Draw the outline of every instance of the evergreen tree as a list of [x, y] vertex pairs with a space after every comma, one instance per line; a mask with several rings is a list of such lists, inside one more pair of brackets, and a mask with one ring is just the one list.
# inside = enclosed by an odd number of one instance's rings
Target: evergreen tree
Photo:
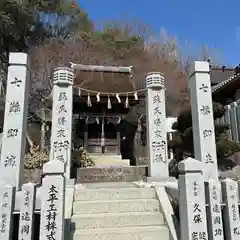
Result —
[[40, 44], [45, 40], [54, 37], [66, 39], [71, 37], [76, 33], [74, 32], [88, 31], [92, 30], [93, 26], [86, 13], [77, 4], [64, 0], [24, 0], [20, 1], [16, 0], [0, 0], [0, 58], [1, 68], [6, 67], [8, 60], [8, 54], [12, 51], [21, 51], [26, 52], [33, 46]]
[[[173, 124], [172, 128], [176, 130], [176, 134], [173, 140], [169, 141], [168, 144], [169, 148], [173, 151], [174, 155], [174, 163], [170, 164], [170, 171], [172, 175], [177, 176], [178, 174], [177, 167], [177, 163], [187, 157], [194, 157], [193, 133], [192, 128], [192, 119], [190, 106], [188, 109], [181, 111], [177, 119], [177, 121]], [[229, 139], [228, 132], [230, 126], [224, 124], [220, 124], [215, 122], [215, 131], [216, 145], [217, 151], [218, 165], [219, 169], [224, 170], [231, 168], [236, 164], [232, 161], [228, 159], [236, 152], [240, 152], [240, 144]], [[218, 119], [224, 116], [225, 112], [224, 106], [219, 103], [213, 103], [213, 108], [214, 120]]]

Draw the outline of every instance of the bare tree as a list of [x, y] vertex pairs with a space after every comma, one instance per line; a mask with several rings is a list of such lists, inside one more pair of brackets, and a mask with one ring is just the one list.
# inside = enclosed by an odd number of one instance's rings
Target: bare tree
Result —
[[[136, 90], [140, 88], [144, 87], [144, 75], [150, 71], [159, 71], [164, 73], [165, 77], [167, 105], [169, 114], [175, 114], [186, 105], [188, 100], [187, 81], [189, 67], [195, 59], [205, 59], [208, 53], [211, 55], [213, 51], [205, 47], [198, 55], [195, 50], [187, 51], [190, 45], [186, 43], [184, 48], [180, 48], [176, 37], [169, 36], [164, 28], [161, 31], [161, 36], [159, 39], [149, 26], [136, 21], [128, 22], [113, 21], [104, 25], [102, 31], [96, 31], [88, 33], [81, 38], [76, 38], [72, 40], [60, 40], [56, 38], [50, 40], [40, 47], [33, 48], [30, 52], [32, 60], [33, 72], [32, 76], [31, 89], [32, 102], [36, 105], [43, 105], [42, 99], [46, 99], [51, 94], [52, 86], [51, 82], [54, 68], [60, 66], [66, 66], [71, 62], [75, 62], [83, 64], [108, 65], [118, 65], [133, 66], [134, 74], [133, 72], [132, 84]], [[83, 84], [91, 80], [89, 75], [81, 84]], [[37, 106], [38, 110], [41, 107]]]

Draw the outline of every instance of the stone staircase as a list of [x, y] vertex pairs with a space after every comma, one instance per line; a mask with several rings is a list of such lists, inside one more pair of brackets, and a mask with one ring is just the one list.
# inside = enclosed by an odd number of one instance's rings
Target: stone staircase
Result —
[[135, 166], [130, 166], [130, 161], [126, 159], [122, 160], [120, 155], [106, 154], [92, 154], [91, 152], [90, 156], [95, 163], [95, 167], [83, 168], [78, 168], [76, 176], [77, 180], [77, 183], [86, 183], [109, 182], [131, 182], [143, 180], [147, 177], [147, 165]]
[[156, 196], [155, 189], [148, 187], [138, 187], [133, 183], [121, 182], [112, 182], [107, 183], [92, 183], [77, 185], [75, 187], [75, 193], [73, 207], [73, 214], [71, 220], [71, 239], [74, 240], [160, 240], [169, 240], [169, 230], [164, 224], [164, 220], [163, 215], [160, 210], [159, 202]]

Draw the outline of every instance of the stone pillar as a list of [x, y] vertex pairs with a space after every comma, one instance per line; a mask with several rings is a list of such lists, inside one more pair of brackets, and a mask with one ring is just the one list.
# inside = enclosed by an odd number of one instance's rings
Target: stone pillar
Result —
[[21, 195], [20, 210], [19, 228], [19, 232], [18, 235], [20, 240], [32, 240], [34, 239], [33, 232], [34, 216], [36, 191], [35, 185], [33, 183], [29, 182], [30, 183], [23, 184], [22, 189]]
[[7, 84], [6, 96], [5, 101], [5, 110], [4, 123], [3, 136], [1, 156], [1, 178], [4, 182], [13, 186], [16, 186], [17, 190], [20, 190], [23, 182], [24, 174], [24, 161], [26, 138], [27, 125], [28, 105], [28, 91], [29, 81], [30, 71], [29, 73], [30, 60], [27, 54], [23, 53], [10, 53], [9, 58], [9, 62]]
[[238, 142], [239, 140], [238, 132], [239, 128], [238, 125], [237, 112], [237, 108], [238, 106], [236, 102], [234, 102], [231, 104], [230, 115], [231, 124], [230, 126], [232, 134], [232, 138], [234, 142], [235, 141]]
[[202, 170], [203, 164], [196, 160], [191, 158], [187, 158], [186, 160], [181, 161], [178, 165], [180, 175], [179, 176], [179, 198], [180, 226], [180, 239], [184, 240], [193, 239], [208, 239], [207, 222], [206, 218], [205, 195], [204, 182], [204, 178], [202, 174]]
[[43, 179], [41, 191], [41, 212], [40, 235], [40, 240], [47, 240], [51, 239], [64, 240], [64, 215], [65, 197], [66, 183], [64, 175], [65, 169], [65, 163], [57, 160], [53, 160], [43, 165], [43, 174], [45, 175]]
[[0, 229], [0, 239], [3, 240], [8, 240], [12, 239], [13, 223], [13, 219], [12, 221], [13, 215], [14, 203], [15, 189], [10, 185], [6, 185], [8, 184], [4, 185], [5, 186], [1, 185], [0, 188], [0, 224], [1, 222]]
[[240, 239], [240, 217], [238, 204], [239, 194], [238, 183], [235, 181], [231, 179], [226, 179], [222, 181], [222, 186], [223, 194], [222, 192], [223, 198], [223, 202], [227, 205], [225, 205], [223, 213], [224, 215], [224, 225], [225, 235], [226, 239], [231, 240], [236, 240]]
[[148, 73], [146, 76], [147, 98], [146, 97], [147, 105], [147, 135], [148, 157], [149, 161], [148, 168], [149, 169], [148, 176], [158, 179], [165, 179], [169, 177], [168, 162], [167, 134], [166, 128], [167, 128], [166, 110], [165, 103], [165, 95], [164, 78], [161, 73]]
[[238, 126], [238, 130], [237, 128], [238, 134], [238, 138], [240, 142], [240, 102], [238, 99], [237, 104], [236, 111], [236, 115]]
[[206, 185], [206, 198], [208, 205], [207, 211], [208, 227], [208, 231], [210, 239], [215, 240], [224, 240], [223, 222], [222, 219], [222, 210], [221, 206], [222, 196], [221, 184], [220, 184], [219, 180], [209, 180]]
[[[227, 125], [231, 126], [231, 122], [230, 115], [231, 107], [230, 105], [226, 105], [225, 108], [224, 123], [224, 124], [228, 124]], [[230, 126], [230, 130], [229, 128], [228, 133], [229, 136], [228, 136], [230, 140], [233, 140], [232, 135], [232, 131]]]
[[50, 151], [51, 160], [59, 160], [62, 162], [66, 163], [66, 170], [65, 177], [70, 178], [71, 161], [72, 129], [72, 115], [73, 93], [73, 87], [72, 89], [74, 75], [72, 69], [66, 68], [57, 68], [54, 72], [53, 93], [52, 116], [51, 146], [51, 153]]
[[206, 179], [212, 178], [213, 179], [218, 179], [218, 175], [217, 158], [216, 150], [215, 133], [213, 115], [212, 98], [210, 77], [209, 70], [209, 62], [204, 62], [196, 61], [189, 79], [190, 98], [191, 104], [192, 117], [193, 129], [194, 147], [195, 159], [203, 162], [204, 166], [203, 173]]

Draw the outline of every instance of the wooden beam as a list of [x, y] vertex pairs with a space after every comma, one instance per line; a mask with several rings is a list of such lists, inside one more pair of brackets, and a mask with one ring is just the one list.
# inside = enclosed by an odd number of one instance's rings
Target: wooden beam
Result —
[[75, 70], [85, 71], [102, 72], [122, 73], [125, 74], [131, 74], [132, 70], [132, 66], [127, 67], [119, 66], [107, 66], [91, 65], [87, 65], [77, 64], [70, 62], [71, 68]]

